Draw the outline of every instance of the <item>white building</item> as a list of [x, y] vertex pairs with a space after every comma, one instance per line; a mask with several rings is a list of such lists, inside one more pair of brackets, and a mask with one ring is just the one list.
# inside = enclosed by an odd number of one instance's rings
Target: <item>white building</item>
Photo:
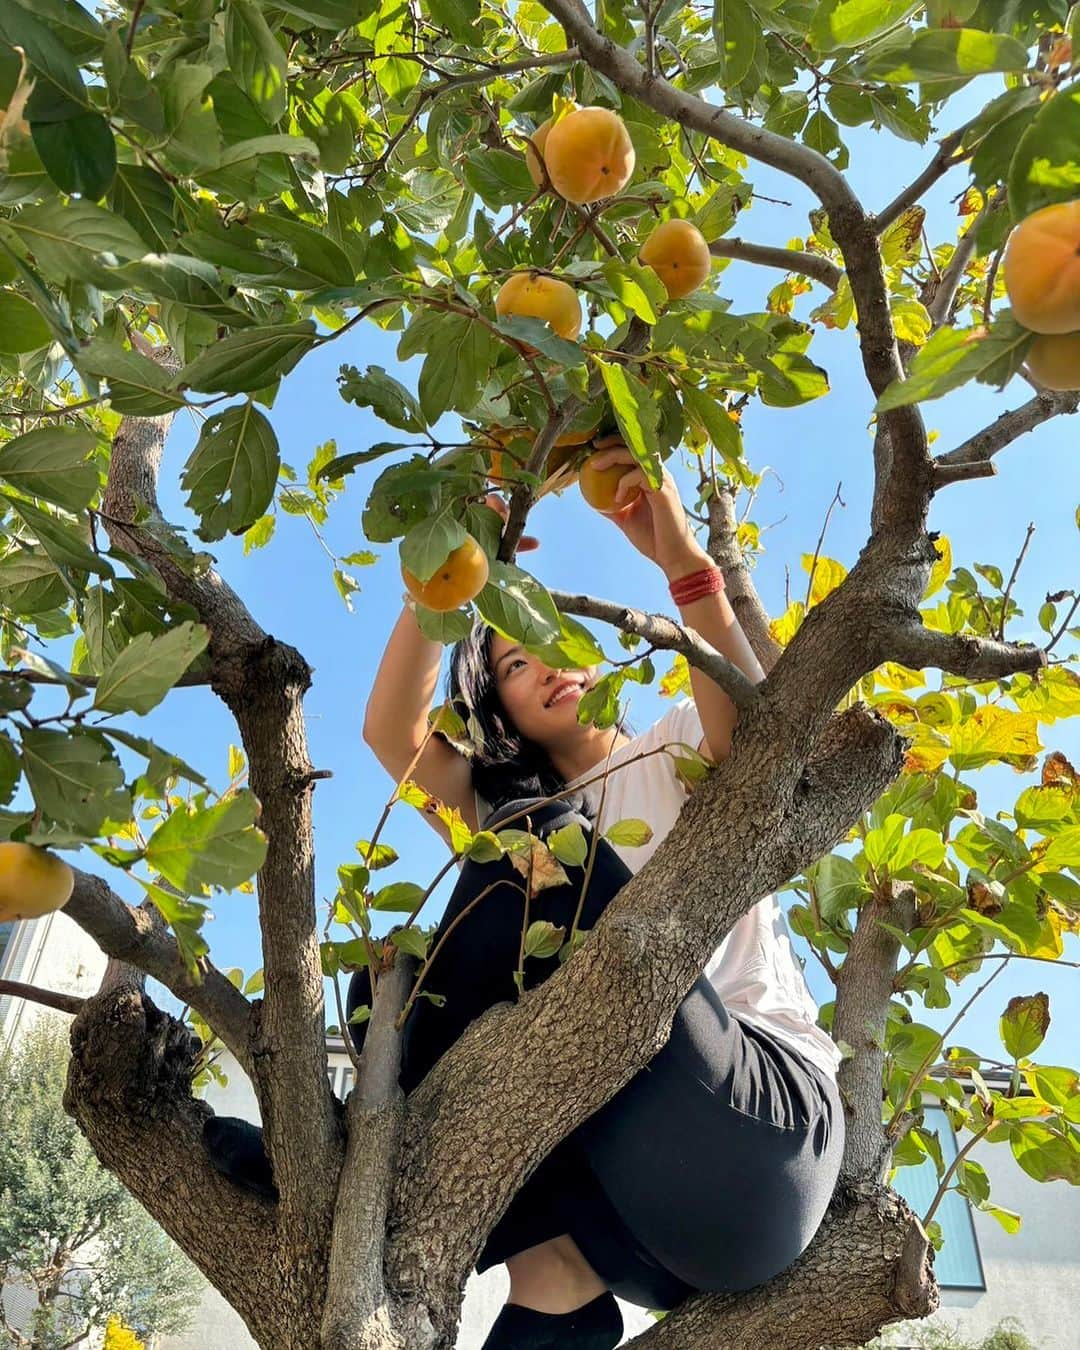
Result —
[[[990, 1182], [992, 1202], [1022, 1215], [1020, 1233], [1010, 1237], [993, 1217], [973, 1209], [954, 1191], [946, 1195], [937, 1213], [947, 1240], [934, 1265], [942, 1290], [941, 1309], [930, 1322], [954, 1325], [965, 1339], [977, 1343], [1006, 1317], [1015, 1317], [1038, 1350], [1080, 1350], [1080, 1320], [1076, 1308], [1077, 1279], [1080, 1274], [1080, 1193], [1063, 1181], [1037, 1183], [1019, 1168], [1007, 1145], [982, 1142], [967, 1156], [984, 1167]], [[0, 977], [84, 996], [97, 990], [106, 959], [88, 936], [60, 911], [34, 923], [0, 924]], [[210, 1286], [193, 1327], [186, 1336], [161, 1338], [153, 1350], [216, 1350], [224, 1344], [239, 1350], [255, 1345], [237, 1314]], [[478, 1350], [506, 1295], [507, 1279], [502, 1266], [468, 1282], [458, 1350]], [[211, 1086], [205, 1095], [216, 1112], [258, 1121], [258, 1111], [249, 1081], [227, 1054], [218, 1061], [229, 1081], [226, 1087]], [[929, 1160], [922, 1168], [901, 1168], [894, 1183], [920, 1214], [925, 1213], [938, 1183]], [[19, 999], [0, 996], [0, 1051], [14, 1043], [40, 1009]], [[327, 1040], [330, 1082], [342, 1100], [352, 1086], [353, 1071], [341, 1038]], [[940, 1110], [927, 1113], [927, 1124], [938, 1132], [946, 1167], [956, 1154], [956, 1142]], [[642, 1309], [623, 1304], [628, 1339], [651, 1325], [652, 1318]], [[886, 1338], [898, 1347], [916, 1344], [921, 1323], [890, 1329]]]
[[[93, 940], [61, 910], [31, 922], [0, 922], [0, 978], [67, 994], [89, 996], [97, 991], [106, 966], [106, 958]], [[14, 1044], [38, 1015], [45, 1011], [40, 1005], [19, 998], [0, 995], [0, 1054]]]

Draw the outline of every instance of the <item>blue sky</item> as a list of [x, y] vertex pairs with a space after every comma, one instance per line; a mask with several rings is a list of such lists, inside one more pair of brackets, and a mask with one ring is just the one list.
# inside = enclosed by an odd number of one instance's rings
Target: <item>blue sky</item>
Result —
[[[312, 763], [334, 775], [317, 785], [314, 804], [319, 898], [331, 898], [338, 863], [357, 860], [353, 844], [371, 833], [393, 784], [361, 740], [364, 706], [384, 643], [400, 611], [401, 584], [395, 545], [376, 545], [377, 565], [350, 569], [363, 585], [349, 614], [332, 586], [329, 560], [306, 521], [281, 513], [271, 546], [245, 559], [236, 539], [213, 546], [221, 570], [267, 630], [300, 650], [315, 669], [306, 704]], [[799, 410], [774, 410], [751, 403], [743, 419], [747, 452], [753, 467], [771, 466], [751, 515], [767, 532], [754, 580], [771, 614], [782, 613], [786, 564], [795, 598], [806, 590], [799, 555], [813, 552], [827, 508], [839, 483], [844, 506], [833, 511], [823, 552], [851, 567], [866, 540], [872, 480], [869, 390], [862, 375], [854, 330], [817, 332], [809, 353], [830, 372], [831, 394]], [[1011, 640], [1043, 641], [1034, 619], [1046, 592], [1080, 582], [1075, 524], [1077, 424], [1060, 418], [999, 454], [997, 477], [948, 488], [933, 504], [930, 527], [951, 536], [954, 563], [994, 562], [1008, 572], [1032, 520], [1037, 528], [1014, 593], [1028, 617], [1006, 633]], [[414, 388], [419, 364], [396, 361], [396, 336], [365, 325], [311, 355], [284, 382], [271, 416], [286, 460], [302, 471], [316, 445], [333, 438], [342, 454], [390, 438], [370, 414], [342, 403], [334, 384], [340, 364], [380, 364]], [[521, 560], [547, 584], [671, 613], [663, 576], [572, 491], [543, 500], [529, 522], [542, 547]], [[1003, 1058], [996, 1021], [1009, 996], [1043, 989], [1051, 996], [1052, 1025], [1039, 1059], [1068, 1064], [1080, 1007], [1078, 971], [1018, 960], [998, 979], [951, 1038], [994, 1058]], [[226, 782], [226, 747], [239, 739], [226, 709], [203, 689], [179, 689], [137, 729], [182, 754], [219, 786]], [[850, 179], [870, 208], [882, 206], [923, 167], [933, 150], [865, 131], [850, 134]], [[759, 193], [792, 203], [788, 207], [759, 202], [739, 217], [735, 234], [779, 246], [807, 232], [807, 210], [815, 204], [802, 186], [756, 165], [747, 172]], [[935, 448], [943, 451], [1031, 395], [1028, 386], [1016, 379], [1002, 395], [975, 385], [924, 408], [927, 423], [941, 434]], [[216, 964], [253, 970], [261, 964], [255, 899], [238, 894], [216, 896], [208, 935]], [[427, 882], [446, 859], [446, 846], [410, 807], [397, 806], [382, 834], [402, 860], [379, 879]], [[354, 474], [323, 532], [339, 556], [368, 546], [360, 529], [361, 508], [382, 462]], [[161, 485], [162, 508], [175, 522], [193, 524], [178, 488], [179, 473], [198, 433], [191, 419], [180, 418], [167, 445]], [[737, 311], [757, 310], [782, 273], [733, 262], [716, 280]], [[969, 776], [987, 813], [1007, 808], [1035, 777], [998, 767]], [[951, 201], [966, 183], [958, 172], [927, 195], [929, 237], [935, 243], [954, 237], [960, 220]], [[667, 706], [654, 688], [631, 687], [630, 719], [643, 731]], [[1042, 728], [1043, 748], [1080, 756], [1080, 731], [1068, 723]], [[812, 958], [806, 972], [816, 999], [829, 999], [832, 992]], [[673, 459], [670, 466], [691, 504], [694, 475]], [[593, 625], [607, 652], [622, 655], [612, 631]], [[142, 893], [116, 872], [113, 885], [132, 901]], [[924, 1014], [922, 1019], [943, 1027], [954, 1014], [955, 1009]], [[796, 311], [802, 316], [826, 294], [817, 286]], [[999, 90], [989, 77], [974, 92], [986, 100]], [[965, 116], [959, 107], [938, 128], [943, 134]], [[428, 919], [437, 918], [448, 893], [445, 882]], [[1065, 955], [1080, 960], [1080, 942], [1072, 939]]]

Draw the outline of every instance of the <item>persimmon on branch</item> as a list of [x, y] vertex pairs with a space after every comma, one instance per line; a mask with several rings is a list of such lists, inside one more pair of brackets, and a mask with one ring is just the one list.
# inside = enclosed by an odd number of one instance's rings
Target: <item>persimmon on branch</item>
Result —
[[[597, 31], [584, 8], [572, 0], [543, 0], [544, 7], [559, 21], [589, 64], [619, 87], [669, 120], [707, 135], [802, 182], [817, 196], [828, 213], [831, 235], [842, 253], [858, 316], [858, 332], [865, 376], [876, 397], [903, 375], [884, 278], [880, 249], [874, 226], [843, 174], [817, 151], [743, 120], [648, 74], [635, 58]], [[926, 430], [919, 408], [912, 403], [881, 414], [890, 434], [891, 452], [884, 479], [878, 486], [883, 514], [910, 539], [923, 528], [924, 513], [908, 489], [911, 483], [930, 479]]]

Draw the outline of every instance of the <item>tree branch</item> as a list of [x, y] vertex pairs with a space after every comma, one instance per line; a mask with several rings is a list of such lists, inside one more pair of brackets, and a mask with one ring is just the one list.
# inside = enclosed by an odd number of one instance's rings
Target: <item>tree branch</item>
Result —
[[714, 257], [740, 260], [804, 275], [820, 282], [832, 290], [836, 289], [843, 274], [841, 269], [824, 256], [804, 251], [761, 245], [734, 238], [721, 238], [710, 243], [709, 250]]
[[1046, 652], [1038, 646], [1012, 644], [973, 636], [943, 633], [914, 624], [905, 624], [889, 631], [883, 640], [889, 653], [887, 659], [912, 669], [931, 667], [978, 681], [997, 679], [1019, 672], [1034, 673], [1048, 666]]
[[780, 1344], [778, 1328], [782, 1327], [783, 1350], [819, 1350], [820, 1346], [863, 1345], [888, 1323], [901, 1318], [926, 1317], [938, 1307], [939, 1293], [933, 1274], [933, 1251], [916, 1215], [903, 1199], [890, 1190], [865, 1184], [839, 1192], [811, 1244], [798, 1261], [774, 1279], [754, 1289], [732, 1295], [710, 1294], [691, 1298], [629, 1344], [639, 1350], [753, 1350]]
[[87, 1000], [82, 997], [45, 989], [33, 985], [6, 979], [0, 979], [0, 996], [15, 997], [69, 1014], [77, 1014]]
[[877, 232], [882, 233], [911, 206], [918, 202], [925, 192], [952, 168], [966, 159], [968, 154], [957, 157], [954, 153], [961, 144], [966, 128], [962, 128], [944, 137], [928, 165], [910, 185], [906, 187], [879, 213], [874, 218], [874, 225]]
[[[283, 1211], [309, 1232], [315, 1260], [328, 1239], [342, 1148], [341, 1131], [327, 1074], [323, 985], [316, 920], [311, 819], [312, 765], [308, 758], [301, 700], [310, 680], [310, 670], [298, 652], [266, 634], [240, 599], [215, 571], [191, 568], [187, 547], [178, 532], [161, 517], [156, 486], [164, 444], [173, 416], [155, 418], [123, 418], [114, 439], [102, 516], [112, 543], [146, 560], [160, 573], [169, 595], [194, 607], [210, 633], [211, 686], [235, 715], [248, 760], [250, 785], [261, 806], [260, 826], [268, 838], [267, 857], [259, 873], [258, 891], [265, 985], [264, 998], [255, 1004], [255, 1029], [248, 1057]], [[149, 352], [165, 368], [177, 369], [175, 355], [166, 347]]]
[[[55, 686], [65, 684], [61, 679], [37, 671], [21, 668], [0, 671], [0, 678], [18, 679], [30, 684]], [[172, 687], [186, 687], [205, 686], [210, 683], [209, 676], [186, 673], [178, 678]], [[68, 672], [73, 680], [89, 688], [97, 687], [100, 677], [90, 674]]]
[[417, 1305], [388, 1300], [383, 1271], [388, 1208], [400, 1152], [404, 1118], [404, 1096], [398, 1084], [402, 1037], [395, 1023], [406, 1001], [415, 973], [415, 961], [400, 951], [392, 968], [379, 976], [358, 1080], [348, 1099], [348, 1143], [334, 1218], [327, 1294], [322, 1319], [321, 1350], [356, 1350], [357, 1344], [376, 1344], [383, 1350], [406, 1350], [432, 1344], [433, 1333], [430, 1322]]
[[953, 449], [933, 459], [935, 491], [951, 483], [976, 477], [991, 476], [995, 473], [992, 457], [1012, 442], [1052, 417], [1063, 414], [1072, 415], [1080, 411], [1080, 391], [1057, 392], [1044, 390], [1020, 407], [1004, 412], [990, 425], [982, 429]]
[[679, 652], [685, 656], [689, 663], [705, 673], [741, 708], [747, 707], [756, 697], [756, 687], [734, 664], [704, 641], [693, 628], [685, 627], [662, 615], [650, 614], [612, 602], [583, 595], [576, 595], [555, 590], [550, 593], [557, 607], [563, 612], [601, 620], [625, 631], [638, 634], [655, 647]]
[[248, 1001], [206, 957], [200, 963], [201, 979], [192, 979], [174, 937], [154, 917], [158, 912], [127, 905], [100, 876], [74, 869], [75, 885], [64, 912], [93, 938], [105, 955], [126, 963], [155, 978], [179, 999], [194, 1008], [229, 1048], [245, 1072], [252, 1073], [251, 1035], [252, 1031], [252, 1009]]
[[763, 670], [768, 674], [783, 650], [769, 632], [770, 617], [757, 592], [738, 540], [738, 524], [735, 513], [735, 490], [722, 485], [710, 497], [707, 504], [708, 520], [707, 551], [723, 572], [727, 595], [738, 620]]

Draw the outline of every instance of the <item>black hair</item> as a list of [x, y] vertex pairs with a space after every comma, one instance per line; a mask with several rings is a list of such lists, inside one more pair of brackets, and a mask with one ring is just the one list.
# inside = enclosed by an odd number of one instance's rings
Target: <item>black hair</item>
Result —
[[[546, 797], [566, 790], [566, 782], [543, 747], [518, 731], [503, 705], [490, 661], [494, 629], [477, 615], [470, 633], [452, 646], [446, 687], [448, 700], [466, 723], [467, 733], [476, 748], [470, 760], [473, 788], [494, 809], [509, 801], [532, 797]], [[561, 800], [590, 819], [594, 818], [583, 791], [579, 790]], [[624, 721], [622, 729], [632, 736], [634, 731]]]

